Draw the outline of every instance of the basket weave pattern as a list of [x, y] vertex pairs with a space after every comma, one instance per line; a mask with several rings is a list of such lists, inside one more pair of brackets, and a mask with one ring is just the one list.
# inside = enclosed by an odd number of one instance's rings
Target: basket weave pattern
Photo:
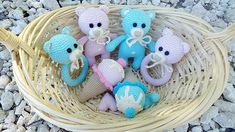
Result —
[[[99, 131], [115, 131], [132, 130], [145, 131], [149, 130], [160, 131], [178, 126], [197, 118], [202, 114], [219, 98], [223, 91], [228, 77], [228, 69], [227, 52], [225, 46], [235, 34], [235, 25], [233, 24], [222, 32], [218, 33], [207, 23], [199, 18], [175, 9], [163, 8], [148, 6], [133, 6], [133, 8], [141, 8], [147, 10], [152, 10], [156, 12], [157, 16], [153, 23], [149, 33], [155, 42], [160, 37], [162, 29], [166, 27], [173, 29], [175, 33], [190, 45], [191, 50], [178, 64], [174, 65], [174, 72], [172, 78], [166, 85], [156, 88], [146, 84], [152, 91], [156, 91], [160, 94], [161, 98], [160, 102], [155, 106], [138, 114], [134, 119], [128, 119], [119, 113], [99, 112], [97, 108], [100, 98], [91, 100], [83, 104], [78, 101], [79, 89], [83, 87], [81, 84], [78, 88], [69, 88], [63, 82], [60, 77], [60, 66], [52, 62], [48, 56], [42, 50], [42, 45], [54, 35], [60, 32], [64, 26], [71, 26], [73, 30], [73, 34], [77, 39], [82, 35], [79, 30], [77, 23], [77, 17], [74, 12], [76, 6], [72, 6], [59, 9], [41, 16], [28, 25], [18, 38], [5, 30], [0, 28], [0, 40], [10, 51], [11, 49], [14, 76], [21, 92], [37, 114], [44, 119], [60, 127], [74, 131], [82, 130]], [[120, 10], [124, 6], [110, 6], [110, 11], [109, 15], [110, 21], [110, 32], [115, 33], [122, 34]], [[153, 76], [159, 75], [159, 69], [155, 68], [150, 71]], [[138, 71], [133, 71], [140, 80], [145, 83]], [[90, 70], [88, 77], [92, 74]], [[88, 7], [92, 5], [82, 5]], [[114, 58], [117, 54], [113, 54]]]

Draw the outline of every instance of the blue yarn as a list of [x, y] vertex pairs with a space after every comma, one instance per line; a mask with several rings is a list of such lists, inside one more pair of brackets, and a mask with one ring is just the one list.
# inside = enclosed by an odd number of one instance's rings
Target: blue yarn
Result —
[[[75, 38], [71, 36], [69, 27], [64, 27], [61, 32], [61, 33], [54, 36], [48, 41], [43, 45], [44, 52], [45, 51], [46, 51], [52, 60], [62, 65], [61, 76], [62, 76], [62, 80], [69, 86], [75, 86], [81, 83], [85, 78], [87, 74], [88, 70], [88, 62], [85, 56], [82, 56], [82, 59], [84, 63], [82, 71], [78, 77], [75, 78], [77, 79], [72, 79], [72, 78], [69, 73], [70, 73], [70, 66], [72, 62], [70, 61], [69, 57], [70, 53], [68, 53], [67, 49], [71, 48], [71, 52], [77, 49], [78, 45], [79, 45]], [[77, 47], [74, 46], [74, 44], [77, 44]]]
[[136, 113], [135, 109], [131, 107], [130, 107], [126, 109], [124, 113], [125, 117], [130, 118], [131, 118], [135, 117]]

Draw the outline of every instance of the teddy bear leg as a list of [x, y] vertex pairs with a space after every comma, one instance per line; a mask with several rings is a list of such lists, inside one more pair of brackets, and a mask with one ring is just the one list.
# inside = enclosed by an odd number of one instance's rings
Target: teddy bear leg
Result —
[[135, 57], [132, 65], [133, 69], [137, 70], [138, 69], [140, 68], [142, 60], [143, 60], [143, 57], [136, 56], [138, 57]]
[[89, 56], [91, 57], [87, 56], [88, 62], [89, 62], [89, 66], [91, 66], [95, 64], [96, 64], [96, 60], [94, 56]]
[[144, 109], [147, 109], [148, 108], [159, 101], [160, 100], [160, 96], [156, 93], [150, 93], [150, 94], [146, 96], [144, 107]]
[[108, 52], [106, 52], [102, 54], [101, 57], [102, 59], [106, 59], [110, 58], [110, 53]]
[[109, 109], [112, 111], [117, 111], [117, 109], [114, 97], [108, 93], [106, 93], [102, 98], [100, 103], [99, 106], [99, 110], [102, 111], [107, 111]]

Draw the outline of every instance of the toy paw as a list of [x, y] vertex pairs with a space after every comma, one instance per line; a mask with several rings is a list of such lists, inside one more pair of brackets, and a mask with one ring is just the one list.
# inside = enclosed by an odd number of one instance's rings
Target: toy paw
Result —
[[125, 111], [124, 113], [125, 117], [130, 118], [131, 118], [135, 117], [136, 113], [135, 109], [131, 107], [128, 107]]
[[102, 111], [107, 111], [109, 109], [112, 111], [117, 111], [117, 109], [115, 101], [113, 97], [108, 93], [106, 93], [101, 100], [100, 104], [99, 105], [99, 110]]
[[140, 65], [138, 64], [133, 63], [132, 67], [134, 70], [138, 70], [140, 67]]

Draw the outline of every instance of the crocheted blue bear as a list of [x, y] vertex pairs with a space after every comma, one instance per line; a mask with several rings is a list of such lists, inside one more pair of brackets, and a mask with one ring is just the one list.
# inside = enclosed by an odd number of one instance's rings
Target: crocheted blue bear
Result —
[[121, 58], [125, 59], [127, 63], [129, 58], [134, 58], [132, 66], [135, 69], [139, 69], [140, 66], [143, 59], [145, 55], [145, 47], [147, 46], [149, 47], [151, 52], [154, 52], [155, 43], [151, 41], [151, 37], [149, 35], [145, 35], [147, 34], [149, 30], [151, 25], [151, 19], [152, 21], [155, 17], [155, 13], [150, 11], [144, 11], [140, 9], [133, 9], [125, 8], [121, 10], [121, 16], [123, 17], [122, 24], [123, 29], [126, 34], [125, 35], [121, 35], [116, 38], [108, 44], [106, 46], [106, 50], [110, 52], [114, 51], [116, 47], [120, 44], [118, 57]]
[[160, 96], [156, 93], [153, 93], [147, 94], [147, 89], [145, 85], [139, 82], [133, 82], [125, 81], [122, 83], [118, 83], [114, 89], [113, 93], [115, 94], [115, 97], [118, 110], [124, 113], [125, 117], [130, 118], [136, 117], [135, 116], [136, 114], [142, 110], [145, 109], [149, 108], [150, 106], [156, 103], [160, 100]]
[[[64, 27], [61, 32], [61, 33], [54, 36], [48, 41], [44, 44], [43, 48], [48, 54], [51, 58], [54, 61], [62, 65], [61, 73], [62, 79], [68, 86], [75, 86], [81, 83], [85, 78], [87, 74], [88, 70], [88, 62], [85, 56], [82, 54], [83, 50], [83, 46], [78, 44], [78, 43], [75, 38], [71, 36], [69, 27]], [[79, 76], [73, 77], [70, 75], [76, 70], [80, 70], [81, 66], [82, 68], [82, 69]], [[81, 60], [82, 64], [79, 63], [79, 59]]]

